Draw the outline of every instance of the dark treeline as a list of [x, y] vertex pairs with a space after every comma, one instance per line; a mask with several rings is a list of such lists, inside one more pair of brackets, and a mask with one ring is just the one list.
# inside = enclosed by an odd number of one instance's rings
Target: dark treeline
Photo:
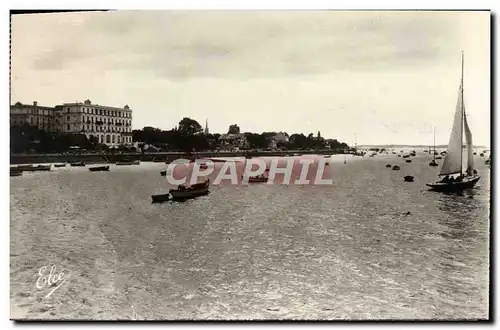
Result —
[[[183, 118], [175, 128], [170, 130], [162, 130], [152, 127], [145, 127], [141, 130], [133, 130], [133, 142], [139, 142], [139, 148], [145, 151], [152, 146], [158, 151], [204, 151], [231, 148], [231, 143], [224, 142], [220, 134], [204, 134], [201, 125], [195, 120], [188, 118]], [[83, 134], [65, 134], [45, 132], [33, 126], [25, 125], [11, 127], [10, 136], [11, 153], [18, 153], [32, 152], [39, 153], [58, 153], [70, 150], [74, 147], [87, 150], [106, 151], [109, 147], [99, 143], [95, 137], [88, 138]], [[315, 137], [312, 133], [307, 135], [301, 134], [289, 134], [285, 132], [280, 132], [288, 138], [288, 142], [279, 142], [272, 144], [273, 137], [279, 132], [247, 133], [240, 134], [240, 129], [238, 125], [234, 124], [228, 128], [227, 134], [237, 134], [244, 135], [246, 143], [236, 145], [241, 149], [265, 149], [276, 148], [284, 150], [294, 150], [323, 149], [328, 148], [338, 150], [350, 149], [348, 145], [333, 139], [323, 139], [319, 131]], [[133, 147], [120, 146], [119, 151], [136, 151]]]
[[[47, 132], [40, 130], [35, 126], [26, 125], [20, 126], [12, 126], [10, 129], [10, 149], [11, 153], [60, 153], [75, 150], [71, 147], [77, 147], [81, 149], [99, 151], [105, 151], [109, 149], [106, 145], [98, 143], [98, 141], [96, 137], [87, 138], [85, 134], [66, 134]], [[116, 150], [125, 151], [135, 151], [135, 148], [121, 146]]]

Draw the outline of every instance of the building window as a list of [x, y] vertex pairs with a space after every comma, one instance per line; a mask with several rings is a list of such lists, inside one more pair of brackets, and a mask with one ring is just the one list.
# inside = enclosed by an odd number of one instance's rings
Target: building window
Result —
[[70, 125], [68, 123], [67, 127], [67, 131], [70, 131]]
[[70, 121], [70, 116], [68, 114], [67, 118], [67, 121]]

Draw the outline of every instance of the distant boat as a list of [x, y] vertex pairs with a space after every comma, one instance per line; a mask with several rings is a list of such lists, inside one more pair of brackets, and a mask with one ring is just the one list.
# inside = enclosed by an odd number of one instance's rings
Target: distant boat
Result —
[[67, 164], [54, 164], [54, 167], [58, 168], [62, 167], [66, 167]]
[[110, 166], [100, 166], [96, 167], [92, 167], [88, 169], [93, 172], [100, 171], [109, 171]]
[[491, 156], [485, 161], [485, 165], [490, 165], [491, 163]]
[[[435, 149], [435, 126], [434, 128], [434, 139], [433, 146], [434, 144], [432, 155], [433, 153], [433, 158], [431, 162], [430, 161], [429, 166], [436, 167], [434, 166], [438, 166], [438, 163], [434, 160], [436, 160], [436, 155], [438, 154]], [[429, 151], [430, 153], [430, 150]]]
[[409, 158], [411, 156], [409, 155], [403, 155], [403, 158]]
[[392, 168], [392, 170], [400, 170], [400, 167], [398, 165], [394, 165]]
[[[468, 125], [465, 113], [463, 81], [463, 51], [462, 54], [462, 74], [454, 120], [448, 146], [448, 150], [442, 165], [439, 175], [445, 177], [435, 182], [426, 184], [431, 190], [442, 191], [461, 191], [465, 189], [473, 188], [480, 178], [474, 168], [473, 159], [473, 148], [472, 135]], [[465, 132], [467, 155], [467, 162], [466, 173], [462, 173], [463, 167], [462, 161], [463, 155], [463, 132]], [[456, 178], [452, 175], [458, 175]]]
[[414, 177], [412, 176], [408, 175], [404, 177], [404, 181], [407, 182], [412, 182], [414, 181]]
[[391, 164], [387, 164], [386, 167], [386, 168], [390, 168], [393, 166]]
[[480, 157], [484, 157], [484, 153], [482, 153], [481, 152]]
[[134, 161], [124, 161], [116, 162], [117, 167], [118, 166], [133, 165], [140, 165], [140, 161], [138, 160]]
[[171, 189], [169, 192], [173, 200], [185, 200], [208, 194], [209, 192], [209, 188], [210, 180], [207, 179], [206, 181], [201, 183], [195, 184], [189, 187], [184, 186], [180, 186], [176, 189]]
[[77, 167], [81, 167], [86, 166], [86, 163], [82, 161], [80, 162], [78, 162], [70, 163], [70, 166]]
[[406, 159], [406, 163], [411, 163], [412, 161], [408, 159], [407, 161]]

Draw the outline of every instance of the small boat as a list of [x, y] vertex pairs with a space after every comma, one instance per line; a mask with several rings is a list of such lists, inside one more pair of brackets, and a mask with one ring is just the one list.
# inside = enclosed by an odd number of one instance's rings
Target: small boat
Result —
[[392, 170], [400, 170], [400, 167], [398, 165], [394, 165], [392, 168]]
[[434, 158], [438, 160], [442, 159], [442, 157], [440, 156], [437, 157]]
[[62, 167], [66, 167], [67, 164], [54, 164], [54, 167], [58, 168]]
[[477, 155], [476, 151], [475, 153], [474, 151], [473, 155]]
[[491, 157], [490, 157], [485, 161], [485, 165], [490, 165], [491, 163]]
[[484, 157], [484, 153], [482, 153], [481, 152], [480, 157]]
[[411, 163], [412, 161], [408, 159], [407, 161], [406, 159], [406, 163]]
[[166, 176], [166, 171], [161, 171], [160, 174], [162, 176]]
[[393, 166], [391, 164], [387, 164], [386, 167], [386, 168], [390, 168]]
[[82, 167], [86, 166], [86, 163], [82, 161], [80, 162], [78, 162], [70, 163], [70, 166], [75, 167]]
[[[432, 190], [444, 192], [455, 191], [462, 191], [465, 189], [473, 188], [480, 179], [474, 167], [473, 147], [472, 134], [470, 130], [465, 112], [463, 86], [463, 51], [462, 53], [462, 76], [459, 89], [459, 96], [457, 102], [454, 119], [447, 152], [440, 171], [439, 176], [444, 178], [431, 183], [425, 184]], [[463, 135], [465, 135], [466, 149], [466, 173], [463, 173], [462, 157]]]
[[11, 168], [11, 170], [15, 169], [21, 171], [29, 171], [33, 169], [35, 167], [32, 165], [21, 165]]
[[195, 184], [189, 187], [181, 185], [176, 189], [170, 189], [169, 193], [172, 197], [173, 200], [185, 200], [189, 199], [208, 194], [209, 192], [209, 188], [210, 180], [208, 179], [204, 182]]
[[248, 180], [249, 183], [257, 183], [268, 182], [268, 178], [262, 175], [260, 176], [249, 177]]
[[50, 171], [51, 169], [51, 165], [40, 165], [36, 166], [33, 166], [21, 169], [24, 171]]
[[437, 162], [433, 159], [429, 164], [429, 166], [434, 166], [432, 167], [438, 166]]
[[152, 203], [160, 203], [165, 202], [169, 200], [170, 200], [170, 195], [168, 192], [167, 194], [163, 194], [153, 195], [151, 196], [152, 200]]
[[400, 153], [399, 155], [398, 153], [398, 157], [401, 157]]
[[134, 161], [126, 161], [116, 162], [117, 167], [118, 166], [133, 165], [140, 165], [140, 161], [138, 160]]
[[411, 156], [409, 155], [403, 155], [403, 158], [409, 158]]
[[412, 182], [414, 181], [414, 177], [409, 175], [405, 176], [404, 177], [404, 181], [407, 182]]
[[96, 167], [92, 167], [88, 169], [93, 172], [100, 171], [109, 171], [110, 166], [100, 166]]
[[18, 176], [22, 176], [22, 171], [15, 169], [11, 169], [10, 171], [10, 175], [11, 177]]

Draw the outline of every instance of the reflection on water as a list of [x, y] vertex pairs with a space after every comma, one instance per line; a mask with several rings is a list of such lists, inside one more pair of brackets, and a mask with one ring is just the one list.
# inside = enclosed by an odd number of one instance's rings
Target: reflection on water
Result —
[[[489, 201], [488, 168], [478, 168], [483, 184], [461, 196], [429, 192], [424, 184], [433, 180], [438, 170], [427, 166], [428, 156], [415, 157], [409, 165], [391, 155], [332, 163], [328, 170], [335, 184], [325, 186], [261, 185], [235, 186], [227, 185], [213, 186], [209, 195], [182, 203], [151, 204], [151, 194], [163, 193], [169, 190], [159, 172], [165, 170], [165, 164], [147, 163], [131, 167], [112, 167], [110, 172], [90, 172], [86, 169], [64, 168], [45, 173], [33, 173], [11, 178], [11, 309], [18, 315], [31, 318], [130, 319], [401, 319], [486, 318], [488, 309]], [[43, 299], [45, 294], [35, 288], [33, 280], [38, 268], [48, 263], [57, 265], [71, 272], [71, 279], [48, 300]], [[408, 174], [415, 175], [415, 183], [405, 183], [401, 177]], [[386, 163], [399, 164], [402, 171], [393, 171], [385, 167]]]

